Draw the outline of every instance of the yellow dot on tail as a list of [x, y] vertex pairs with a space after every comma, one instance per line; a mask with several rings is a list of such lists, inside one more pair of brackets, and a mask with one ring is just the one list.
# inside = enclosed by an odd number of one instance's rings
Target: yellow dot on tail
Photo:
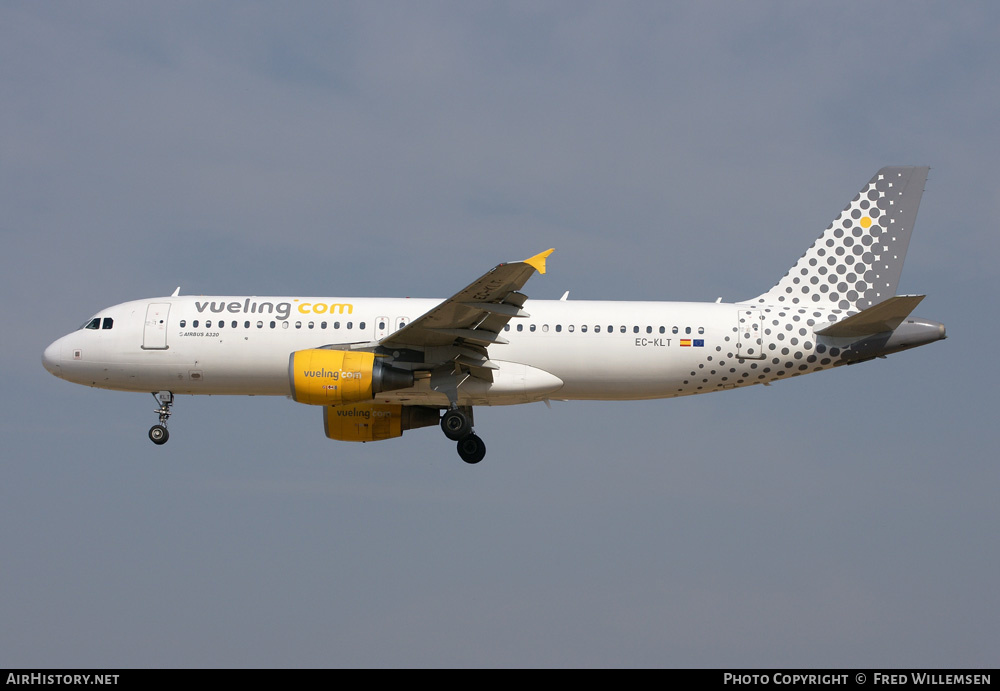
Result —
[[860, 220], [860, 225], [864, 228], [868, 228], [872, 225], [872, 221], [870, 217], [865, 217]]

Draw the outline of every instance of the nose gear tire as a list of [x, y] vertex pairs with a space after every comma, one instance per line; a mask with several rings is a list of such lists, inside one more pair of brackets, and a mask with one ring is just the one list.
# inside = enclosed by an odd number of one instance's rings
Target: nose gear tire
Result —
[[153, 425], [150, 429], [148, 433], [149, 438], [154, 444], [161, 445], [165, 444], [169, 438], [169, 433], [166, 427], [159, 425]]

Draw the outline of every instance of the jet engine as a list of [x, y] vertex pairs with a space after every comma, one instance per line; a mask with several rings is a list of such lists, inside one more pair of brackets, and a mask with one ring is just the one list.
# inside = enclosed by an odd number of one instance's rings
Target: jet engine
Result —
[[293, 401], [307, 404], [331, 406], [372, 400], [377, 393], [412, 387], [414, 380], [413, 373], [384, 364], [381, 359], [369, 352], [322, 349], [310, 349], [291, 353], [289, 360], [289, 377]]
[[438, 409], [429, 407], [376, 404], [355, 404], [340, 406], [325, 406], [324, 411], [324, 428], [328, 438], [343, 441], [377, 441], [401, 436], [404, 430], [439, 424], [440, 415]]

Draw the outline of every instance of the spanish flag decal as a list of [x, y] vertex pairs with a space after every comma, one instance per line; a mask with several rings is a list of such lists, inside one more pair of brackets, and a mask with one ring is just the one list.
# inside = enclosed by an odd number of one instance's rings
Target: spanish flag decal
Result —
[[680, 346], [685, 347], [689, 347], [693, 344], [692, 343], [691, 339], [681, 339], [680, 342]]

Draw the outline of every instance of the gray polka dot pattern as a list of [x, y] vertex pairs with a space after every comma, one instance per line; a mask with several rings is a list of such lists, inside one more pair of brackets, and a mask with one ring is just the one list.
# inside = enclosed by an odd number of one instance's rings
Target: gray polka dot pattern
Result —
[[813, 333], [813, 326], [838, 320], [841, 310], [767, 307], [755, 308], [741, 308], [737, 313], [737, 324], [733, 326], [729, 336], [724, 336], [720, 344], [707, 353], [705, 359], [676, 390], [675, 397], [770, 382], [843, 365], [853, 361], [851, 346], [848, 342], [835, 346], [819, 343]]
[[715, 343], [680, 381], [673, 396], [682, 396], [770, 382], [836, 367], [865, 359], [864, 339], [817, 336], [814, 329], [835, 322], [894, 296], [929, 168], [925, 167], [887, 167], [879, 171], [773, 289], [759, 297], [737, 304], [728, 326], [719, 333], [708, 333], [705, 341]]
[[888, 167], [880, 170], [849, 204], [774, 288], [750, 302], [763, 304], [839, 310], [856, 312], [895, 296], [898, 283], [928, 171], [927, 167]]

